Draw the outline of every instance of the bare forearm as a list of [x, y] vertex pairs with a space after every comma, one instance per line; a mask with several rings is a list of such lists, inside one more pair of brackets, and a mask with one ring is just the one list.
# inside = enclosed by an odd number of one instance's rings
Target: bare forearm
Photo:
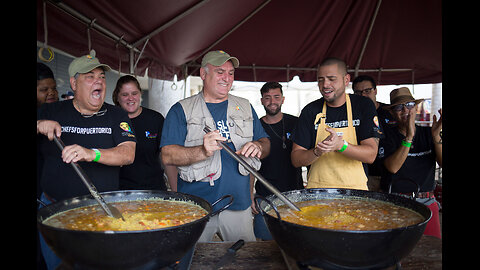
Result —
[[408, 155], [410, 148], [402, 145], [400, 145], [398, 149], [392, 154], [385, 159], [384, 164], [385, 168], [391, 173], [394, 174], [398, 172], [398, 171], [403, 165]]
[[168, 183], [169, 183], [171, 190], [176, 192], [177, 190], [177, 177], [178, 173], [177, 168], [176, 166], [168, 165], [164, 165], [164, 169], [167, 176]]
[[254, 141], [254, 143], [258, 143], [260, 145], [261, 149], [261, 155], [260, 159], [262, 159], [268, 156], [270, 152], [270, 140], [267, 138], [261, 138], [257, 141]]
[[162, 156], [162, 161], [165, 165], [182, 166], [187, 166], [199, 161], [206, 160], [207, 156], [205, 151], [203, 145], [196, 146], [192, 147], [186, 147], [178, 145], [168, 145], [163, 147], [162, 146], [161, 158]]
[[[128, 165], [134, 162], [135, 157], [135, 153], [136, 143], [134, 142], [124, 142], [115, 147], [107, 149], [99, 149], [101, 156], [97, 163], [99, 163], [111, 166], [119, 166]], [[92, 154], [95, 156], [95, 153]]]
[[374, 139], [372, 138], [362, 141], [360, 145], [355, 145], [349, 144], [345, 151], [342, 152], [342, 154], [351, 159], [361, 161], [362, 163], [366, 163], [369, 164], [373, 163], [376, 157], [378, 150], [378, 139]]
[[436, 160], [440, 167], [442, 167], [442, 142], [440, 136], [436, 137], [435, 139], [435, 137], [433, 138], [435, 151], [436, 159]]
[[292, 165], [295, 167], [308, 166], [312, 164], [318, 157], [314, 152], [315, 148], [309, 149], [307, 149], [294, 143], [293, 144], [291, 155], [291, 157]]

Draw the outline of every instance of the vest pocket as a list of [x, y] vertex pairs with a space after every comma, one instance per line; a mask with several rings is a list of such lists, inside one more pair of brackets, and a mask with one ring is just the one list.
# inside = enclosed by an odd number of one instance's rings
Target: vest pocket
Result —
[[203, 144], [203, 137], [205, 133], [203, 129], [205, 125], [205, 118], [201, 117], [202, 118], [196, 117], [192, 117], [187, 123], [187, 133], [185, 142], [185, 146], [196, 146], [202, 144]]
[[[234, 133], [238, 135], [245, 138], [246, 137], [253, 137], [253, 118], [251, 117], [244, 118], [232, 115], [230, 118], [233, 120], [234, 124]], [[229, 130], [232, 132], [232, 129]]]

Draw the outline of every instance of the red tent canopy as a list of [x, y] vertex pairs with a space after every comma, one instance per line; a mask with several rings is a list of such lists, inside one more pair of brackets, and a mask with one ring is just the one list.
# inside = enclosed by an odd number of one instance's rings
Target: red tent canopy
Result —
[[[241, 66], [235, 72], [235, 80], [258, 81], [287, 81], [298, 75], [302, 81], [316, 81], [316, 67], [326, 56], [335, 56], [345, 60], [352, 74], [369, 74], [383, 84], [420, 83], [436, 83], [442, 81], [442, 41], [441, 1], [437, 0], [367, 0], [363, 1], [347, 0], [342, 1], [330, 0], [241, 0], [168, 0], [110, 1], [76, 0], [52, 1], [45, 2], [48, 31], [48, 45], [76, 56], [87, 54], [89, 50], [88, 31], [90, 35], [91, 48], [96, 50], [98, 58], [115, 69], [128, 74], [144, 48], [135, 70], [135, 74], [143, 75], [148, 67], [148, 76], [163, 79], [171, 79], [175, 73], [181, 78], [186, 74], [198, 75], [198, 68], [202, 57], [209, 50], [221, 49], [238, 58]], [[43, 1], [37, 0], [37, 41], [44, 42], [44, 24]]]

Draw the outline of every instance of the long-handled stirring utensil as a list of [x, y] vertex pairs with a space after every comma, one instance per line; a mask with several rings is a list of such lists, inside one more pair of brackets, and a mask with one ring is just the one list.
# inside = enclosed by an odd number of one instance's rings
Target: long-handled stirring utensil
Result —
[[[280, 192], [277, 188], [272, 185], [261, 175], [252, 167], [244, 160], [231, 149], [225, 142], [221, 141], [217, 141], [222, 147], [229, 154], [237, 161], [241, 164], [260, 181], [264, 185], [282, 201], [289, 207], [294, 210], [297, 211], [302, 211], [287, 198], [282, 194]], [[205, 133], [209, 133], [211, 130], [206, 125], [203, 130]]]
[[[106, 203], [104, 199], [98, 192], [96, 188], [93, 183], [86, 174], [84, 170], [75, 162], [70, 162], [71, 165], [82, 181], [88, 189], [91, 194], [105, 212], [108, 216], [116, 218], [120, 218], [125, 221], [125, 219], [117, 208], [111, 205]], [[65, 146], [62, 140], [55, 135], [54, 136], [54, 141], [62, 152]]]

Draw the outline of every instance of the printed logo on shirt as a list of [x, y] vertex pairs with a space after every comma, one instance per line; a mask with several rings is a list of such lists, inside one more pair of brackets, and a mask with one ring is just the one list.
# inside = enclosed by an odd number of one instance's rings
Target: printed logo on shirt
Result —
[[122, 130], [129, 132], [131, 132], [131, 130], [127, 122], [121, 122], [120, 125], [119, 125]]
[[216, 126], [217, 124], [217, 129], [219, 130], [221, 135], [227, 139], [230, 139], [230, 133], [229, 128], [227, 123], [226, 123], [222, 120], [218, 121], [217, 120]]
[[145, 131], [145, 134], [146, 138], [157, 138], [157, 133], [150, 133], [149, 131]]
[[130, 127], [127, 122], [121, 122], [119, 126], [120, 126], [121, 129], [125, 131], [126, 132], [122, 132], [122, 136], [135, 137], [133, 134], [133, 133]]
[[112, 134], [112, 129], [108, 127], [92, 127], [88, 128], [82, 127], [66, 126], [62, 126], [61, 129], [62, 133], [82, 134], [90, 135], [93, 134]]
[[[331, 128], [341, 128], [348, 127], [348, 120], [341, 120], [343, 121], [338, 121], [329, 123], [325, 123]], [[352, 120], [353, 124], [353, 127], [360, 126], [360, 119], [354, 119]]]
[[379, 127], [379, 123], [378, 118], [377, 116], [374, 116], [373, 121], [376, 126]]

